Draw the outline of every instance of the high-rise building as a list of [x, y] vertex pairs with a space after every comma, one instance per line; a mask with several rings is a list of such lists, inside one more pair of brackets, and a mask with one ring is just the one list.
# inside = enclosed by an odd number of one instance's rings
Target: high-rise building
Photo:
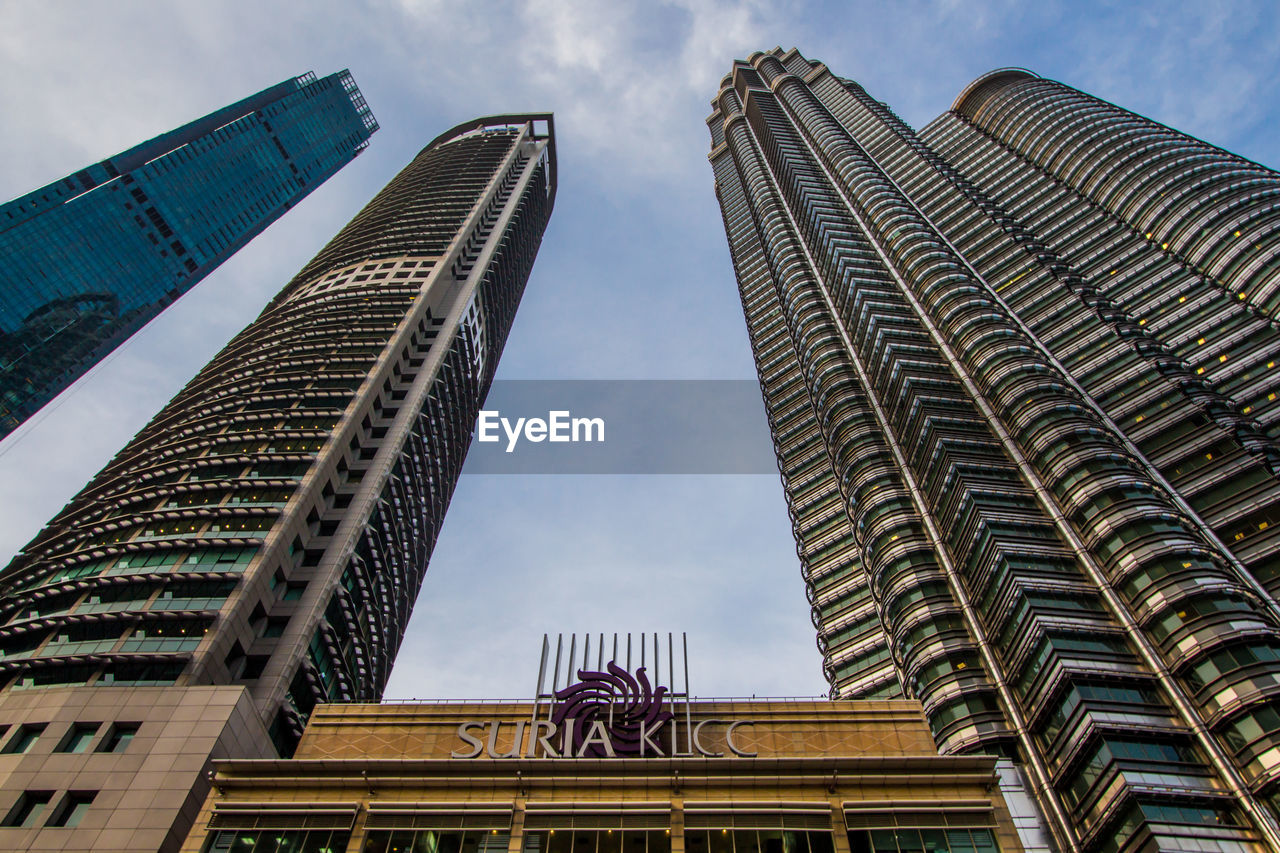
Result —
[[858, 85], [795, 52], [778, 49], [735, 63], [713, 103], [710, 158], [828, 677], [838, 697], [918, 697], [943, 753], [996, 752], [1019, 760], [1061, 850], [1280, 849], [1280, 481], [1280, 329], [1280, 230], [1278, 173], [1066, 86], [1017, 68], [994, 71], [965, 88], [950, 110], [917, 133]]
[[290, 755], [313, 707], [319, 703], [380, 699], [465, 456], [474, 421], [488, 388], [554, 203], [556, 176], [551, 115], [501, 115], [462, 124], [435, 139], [395, 178], [0, 573], [0, 816], [0, 849], [49, 846], [70, 815], [78, 821], [85, 849], [176, 850], [207, 789], [203, 773], [211, 757]]
[[319, 80], [311, 73], [286, 81], [0, 206], [0, 438], [4, 437], [363, 150], [378, 126], [350, 74], [345, 70]]

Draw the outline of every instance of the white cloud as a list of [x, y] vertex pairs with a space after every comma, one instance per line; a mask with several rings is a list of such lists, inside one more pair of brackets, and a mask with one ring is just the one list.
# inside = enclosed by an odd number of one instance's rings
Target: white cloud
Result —
[[[444, 40], [457, 38], [467, 50], [483, 50], [486, 61], [468, 65], [465, 81], [456, 68], [441, 68], [438, 51], [401, 48], [401, 56], [422, 71], [418, 86], [431, 90], [442, 73], [454, 90], [446, 95], [453, 102], [468, 101], [477, 90], [529, 109], [553, 108], [562, 145], [581, 146], [580, 156], [596, 171], [624, 170], [631, 179], [651, 177], [683, 179], [706, 168], [690, 151], [707, 148], [705, 128], [701, 122], [730, 59], [755, 49], [769, 39], [769, 4], [698, 0], [599, 3], [588, 0], [525, 0], [521, 3], [479, 2], [462, 8], [403, 0], [397, 8], [414, 35], [408, 42], [440, 47]], [[497, 21], [509, 22], [500, 32], [493, 32]], [[481, 35], [468, 28], [477, 21]]]

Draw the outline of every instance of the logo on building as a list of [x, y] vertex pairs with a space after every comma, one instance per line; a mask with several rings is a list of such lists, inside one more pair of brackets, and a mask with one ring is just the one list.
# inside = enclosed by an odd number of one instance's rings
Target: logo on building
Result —
[[[589, 634], [579, 644], [577, 635], [558, 636], [553, 656], [549, 637], [544, 637], [538, 683], [531, 718], [526, 721], [472, 720], [461, 723], [456, 732], [467, 748], [453, 751], [453, 758], [537, 758], [638, 758], [686, 756], [723, 757], [726, 749], [735, 756], [752, 757], [733, 740], [737, 727], [754, 725], [751, 721], [703, 719], [693, 724], [688, 687], [686, 638], [681, 636], [681, 656], [676, 657], [674, 636], [640, 635], [637, 642], [629, 635], [613, 635], [609, 661], [605, 661], [605, 636], [600, 634], [594, 648]], [[660, 683], [665, 666], [667, 685]]]
[[[654, 737], [662, 725], [672, 720], [675, 715], [663, 705], [667, 687], [651, 687], [644, 665], [638, 668], [634, 676], [611, 660], [606, 666], [607, 672], [579, 669], [577, 675], [580, 681], [555, 692], [555, 700], [551, 720], [571, 744], [586, 746], [583, 755], [590, 757], [641, 756], [648, 749], [648, 754], [663, 754]], [[597, 731], [602, 741], [596, 743]]]

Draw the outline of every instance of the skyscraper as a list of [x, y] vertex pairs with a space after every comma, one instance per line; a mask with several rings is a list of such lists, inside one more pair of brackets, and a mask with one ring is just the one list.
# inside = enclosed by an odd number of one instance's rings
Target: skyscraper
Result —
[[834, 696], [919, 698], [943, 752], [997, 752], [1019, 761], [1057, 843], [1063, 850], [1280, 849], [1280, 592], [1279, 372], [1280, 234], [1275, 213], [1280, 175], [1253, 163], [1064, 85], [1015, 68], [992, 72], [966, 87], [949, 111], [916, 133], [859, 86], [795, 52], [778, 49], [735, 64], [713, 103], [710, 157], [824, 660]]
[[350, 74], [346, 70], [318, 80], [312, 72], [279, 84], [0, 206], [0, 438], [4, 437], [364, 149], [377, 124]]
[[[0, 757], [1, 848], [19, 849], [88, 797], [83, 826], [102, 833], [96, 849], [154, 849], [179, 845], [204, 793], [202, 772], [211, 756], [290, 754], [314, 705], [323, 701], [378, 701], [388, 677], [484, 399], [553, 206], [556, 178], [551, 115], [499, 115], [459, 125], [430, 143], [90, 482], [0, 575], [0, 723], [6, 724]], [[125, 838], [134, 811], [151, 821], [182, 811], [146, 838]], [[128, 731], [128, 750], [111, 748], [120, 731]]]

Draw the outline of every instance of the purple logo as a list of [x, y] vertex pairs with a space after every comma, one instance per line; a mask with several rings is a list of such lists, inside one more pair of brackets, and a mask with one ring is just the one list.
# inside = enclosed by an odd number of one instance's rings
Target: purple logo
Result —
[[555, 692], [555, 703], [551, 720], [559, 731], [565, 732], [565, 754], [592, 757], [634, 756], [662, 754], [653, 736], [660, 726], [673, 719], [673, 713], [664, 708], [665, 687], [652, 688], [643, 666], [637, 669], [634, 677], [611, 660], [606, 666], [607, 672], [577, 670], [580, 681]]

